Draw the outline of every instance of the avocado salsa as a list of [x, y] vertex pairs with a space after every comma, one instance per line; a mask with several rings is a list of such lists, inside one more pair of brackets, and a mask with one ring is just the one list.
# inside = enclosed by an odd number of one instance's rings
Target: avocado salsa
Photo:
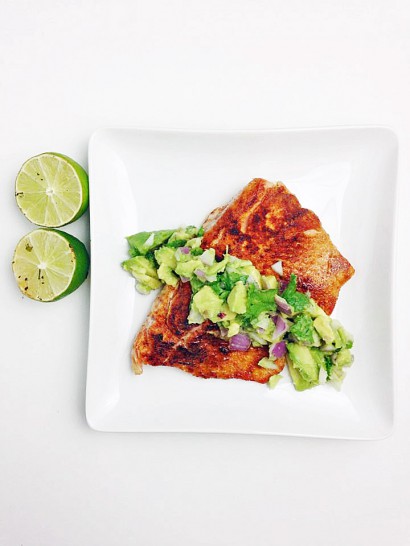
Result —
[[[268, 346], [268, 356], [261, 359], [257, 365], [274, 370], [279, 368], [275, 360], [285, 357], [296, 390], [302, 391], [327, 382], [339, 388], [345, 376], [345, 367], [352, 365], [353, 357], [350, 351], [353, 345], [353, 338], [340, 323], [329, 316], [306, 294], [297, 290], [297, 278], [293, 273], [285, 286], [273, 275], [262, 275], [250, 260], [243, 260], [229, 254], [228, 247], [222, 259], [217, 259], [214, 248], [201, 249], [203, 229], [192, 226], [184, 228], [139, 233], [127, 237], [130, 257], [122, 263], [122, 267], [136, 279], [136, 289], [144, 295], [166, 284], [176, 287], [179, 282], [190, 283], [192, 294], [187, 322], [191, 324], [199, 324], [207, 320], [218, 324], [221, 338], [228, 339], [230, 350], [245, 351], [251, 346]], [[269, 387], [275, 387], [280, 376], [271, 376]]]

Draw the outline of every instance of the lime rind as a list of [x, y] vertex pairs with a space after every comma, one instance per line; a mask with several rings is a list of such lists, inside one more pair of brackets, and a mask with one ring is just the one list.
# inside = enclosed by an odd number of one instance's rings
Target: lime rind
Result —
[[18, 206], [25, 216], [32, 222], [40, 226], [49, 227], [60, 227], [76, 220], [84, 213], [88, 206], [89, 199], [88, 176], [86, 172], [77, 162], [65, 155], [53, 152], [47, 152], [31, 158], [24, 163], [17, 176], [15, 193]]
[[22, 293], [35, 300], [45, 302], [56, 301], [71, 293], [79, 287], [86, 278], [89, 270], [89, 256], [84, 244], [75, 237], [60, 230], [41, 228], [33, 231], [22, 238], [16, 247], [13, 259], [13, 271], [18, 285]]

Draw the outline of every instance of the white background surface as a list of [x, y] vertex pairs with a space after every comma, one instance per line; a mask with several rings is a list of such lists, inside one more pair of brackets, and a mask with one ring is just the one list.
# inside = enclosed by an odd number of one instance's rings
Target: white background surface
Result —
[[[410, 542], [410, 474], [408, 332], [409, 211], [410, 133], [410, 5], [405, 1], [254, 0], [166, 1], [0, 1], [0, 224], [0, 313], [1, 335], [0, 390], [0, 546], [223, 545], [404, 545]], [[324, 126], [344, 124], [385, 124], [394, 128], [400, 140], [399, 179], [400, 184], [397, 277], [397, 409], [394, 435], [379, 442], [339, 441], [273, 437], [179, 434], [107, 434], [90, 431], [84, 417], [89, 288], [88, 283], [69, 298], [48, 306], [23, 299], [14, 284], [9, 261], [18, 238], [32, 228], [14, 205], [13, 180], [22, 162], [32, 154], [51, 150], [64, 152], [86, 165], [88, 138], [95, 128], [115, 125], [202, 128], [263, 128]], [[86, 216], [67, 230], [87, 240], [88, 228]]]

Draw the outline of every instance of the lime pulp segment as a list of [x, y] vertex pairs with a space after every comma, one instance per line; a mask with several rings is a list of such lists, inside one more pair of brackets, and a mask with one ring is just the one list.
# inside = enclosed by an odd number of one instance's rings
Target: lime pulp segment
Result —
[[73, 160], [64, 155], [50, 152], [41, 154], [31, 158], [24, 163], [17, 177], [15, 191], [17, 203], [24, 215], [32, 222], [38, 225], [48, 227], [58, 227], [69, 223], [80, 217], [88, 206], [88, 176], [82, 167]]
[[26, 235], [19, 242], [15, 250], [13, 261], [13, 270], [18, 285], [22, 293], [35, 300], [47, 302], [54, 301], [63, 297], [74, 291], [86, 278], [89, 266], [89, 258], [85, 246], [76, 238], [59, 230], [45, 229], [37, 229]]

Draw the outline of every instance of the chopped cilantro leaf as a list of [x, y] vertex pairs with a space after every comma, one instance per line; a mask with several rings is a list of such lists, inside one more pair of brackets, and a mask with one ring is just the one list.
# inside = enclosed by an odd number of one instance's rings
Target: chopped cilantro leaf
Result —
[[145, 255], [145, 256], [156, 269], [158, 269], [159, 265], [155, 258], [155, 254], [154, 250], [149, 250]]
[[248, 289], [247, 308], [245, 315], [245, 321], [250, 323], [252, 320], [257, 319], [259, 315], [263, 312], [274, 312], [276, 309], [275, 296], [277, 292], [275, 289], [261, 290], [255, 287], [255, 285], [250, 285]]
[[329, 355], [325, 355], [325, 367], [327, 374], [327, 381], [329, 381], [331, 376], [332, 369], [334, 364], [333, 365], [332, 357]]
[[130, 257], [134, 257], [143, 255], [136, 249], [136, 248], [130, 247], [128, 252]]
[[193, 248], [191, 251], [191, 255], [194, 256], [198, 256], [202, 254], [203, 254], [204, 250], [202, 248], [198, 247], [199, 248]]
[[297, 283], [297, 278], [295, 274], [291, 274], [289, 282], [286, 288], [281, 295], [294, 310], [295, 314], [301, 312], [309, 306], [310, 302], [309, 297], [305, 294], [296, 290]]
[[191, 287], [193, 294], [194, 294], [200, 290], [204, 285], [204, 284], [198, 277], [194, 276], [193, 276], [190, 281]]
[[172, 248], [176, 248], [185, 246], [187, 240], [183, 239], [175, 239], [177, 240], [167, 242], [164, 246], [166, 246]]
[[245, 285], [247, 279], [247, 275], [242, 275], [238, 273], [234, 272], [228, 272], [225, 270], [222, 272], [218, 273], [216, 281], [208, 283], [214, 291], [219, 297], [225, 301], [233, 288], [238, 281], [242, 281]]
[[308, 315], [302, 314], [295, 317], [294, 323], [290, 329], [290, 333], [294, 336], [297, 341], [305, 345], [313, 345], [315, 341], [314, 336], [314, 332], [313, 319]]

